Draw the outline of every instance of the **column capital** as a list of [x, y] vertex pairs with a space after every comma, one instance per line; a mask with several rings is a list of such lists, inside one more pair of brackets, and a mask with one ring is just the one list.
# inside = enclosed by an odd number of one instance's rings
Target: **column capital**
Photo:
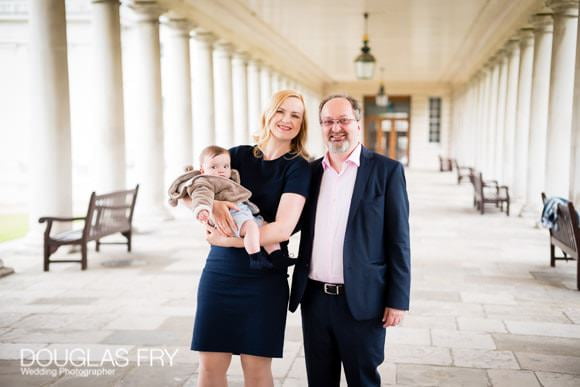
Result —
[[249, 63], [250, 57], [249, 53], [245, 51], [237, 50], [238, 51], [234, 51], [232, 56], [234, 61], [237, 62], [241, 62], [245, 64]]
[[258, 68], [262, 66], [263, 64], [262, 60], [259, 59], [254, 57], [249, 56], [247, 60], [249, 66], [253, 66]]
[[125, 0], [123, 3], [133, 11], [133, 15], [132, 19], [138, 23], [149, 22], [158, 22], [160, 17], [166, 10], [159, 5], [156, 0]]
[[161, 16], [160, 20], [163, 25], [169, 28], [172, 32], [172, 34], [189, 36], [190, 31], [196, 27], [195, 23], [188, 19], [171, 11]]
[[493, 61], [494, 64], [500, 64], [506, 60], [507, 58], [508, 51], [503, 47], [499, 49], [494, 56]]
[[579, 0], [546, 0], [546, 6], [550, 7], [553, 11], [555, 15], [559, 16], [578, 17]]
[[519, 30], [518, 34], [520, 47], [527, 47], [532, 45], [533, 43], [534, 36], [533, 32], [534, 30], [532, 26], [531, 25], [527, 25]]
[[221, 40], [219, 40], [213, 43], [214, 51], [218, 54], [219, 54], [231, 57], [233, 53], [235, 50], [235, 46], [232, 44], [228, 42]]
[[529, 22], [532, 26], [535, 32], [544, 32], [549, 33], [553, 32], [553, 13], [548, 9], [544, 8], [543, 10], [535, 14], [530, 17]]
[[508, 40], [504, 46], [505, 49], [508, 57], [511, 57], [514, 52], [519, 48], [519, 45], [520, 39], [518, 35], [514, 36]]
[[216, 35], [206, 30], [199, 28], [195, 28], [190, 33], [191, 37], [195, 39], [196, 41], [204, 43], [208, 45], [212, 45], [217, 39]]

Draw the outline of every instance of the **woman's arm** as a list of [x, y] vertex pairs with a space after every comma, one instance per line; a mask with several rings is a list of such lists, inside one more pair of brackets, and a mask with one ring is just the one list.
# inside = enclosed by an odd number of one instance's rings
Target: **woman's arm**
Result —
[[[277, 212], [275, 221], [264, 225], [260, 229], [260, 245], [262, 246], [270, 244], [283, 242], [289, 240], [290, 237], [298, 222], [306, 200], [304, 196], [293, 193], [284, 193], [281, 197]], [[243, 248], [244, 244], [242, 238], [229, 237], [214, 229], [208, 228], [206, 239], [210, 244], [223, 247], [234, 247]]]
[[288, 241], [290, 238], [299, 220], [306, 201], [305, 197], [299, 194], [293, 193], [286, 193], [282, 194], [274, 222], [266, 224], [260, 228], [260, 246]]

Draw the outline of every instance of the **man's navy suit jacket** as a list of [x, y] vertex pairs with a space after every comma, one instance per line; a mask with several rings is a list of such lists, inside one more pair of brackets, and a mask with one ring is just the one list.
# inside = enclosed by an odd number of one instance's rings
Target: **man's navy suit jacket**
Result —
[[[364, 320], [382, 317], [385, 306], [406, 311], [409, 307], [410, 272], [409, 208], [403, 164], [370, 151], [363, 146], [349, 212], [344, 242], [343, 259], [345, 293], [350, 312], [356, 320]], [[323, 170], [321, 158], [312, 163], [312, 178], [308, 200], [303, 211], [302, 218], [301, 238], [297, 263], [293, 275], [289, 309], [294, 313], [302, 299], [308, 280], [314, 236], [316, 211]]]

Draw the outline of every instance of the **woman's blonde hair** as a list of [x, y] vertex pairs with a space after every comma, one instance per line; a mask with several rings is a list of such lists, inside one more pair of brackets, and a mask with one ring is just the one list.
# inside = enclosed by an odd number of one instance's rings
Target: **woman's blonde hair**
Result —
[[280, 106], [286, 99], [291, 97], [298, 98], [301, 102], [304, 108], [301, 125], [298, 134], [291, 142], [290, 149], [291, 147], [290, 153], [296, 156], [300, 156], [306, 159], [309, 157], [307, 150], [306, 152], [305, 144], [307, 140], [307, 124], [306, 107], [303, 96], [298, 92], [294, 90], [282, 90], [275, 93], [272, 97], [268, 106], [262, 114], [261, 117], [261, 129], [253, 135], [254, 139], [257, 145], [254, 148], [253, 153], [255, 157], [262, 157], [262, 151], [260, 150], [271, 138], [271, 133], [269, 129], [269, 126], [276, 112]]

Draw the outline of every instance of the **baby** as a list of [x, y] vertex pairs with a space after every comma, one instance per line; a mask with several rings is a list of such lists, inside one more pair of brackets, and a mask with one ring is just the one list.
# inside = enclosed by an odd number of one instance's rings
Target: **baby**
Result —
[[197, 171], [190, 167], [186, 167], [186, 173], [177, 178], [169, 189], [170, 205], [176, 206], [178, 199], [188, 196], [191, 198], [194, 215], [196, 219], [205, 224], [213, 225], [212, 218], [212, 210], [213, 200], [229, 201], [236, 204], [237, 208], [229, 210], [237, 226], [236, 236], [242, 237], [245, 248], [250, 257], [250, 267], [254, 269], [264, 269], [282, 266], [287, 266], [293, 261], [281, 252], [279, 243], [263, 246], [269, 256], [260, 250], [260, 227], [264, 222], [263, 218], [258, 215], [259, 211], [256, 205], [248, 201], [252, 193], [241, 185], [238, 171], [231, 169], [229, 151], [217, 146], [209, 146], [204, 149], [200, 156], [201, 170]]

